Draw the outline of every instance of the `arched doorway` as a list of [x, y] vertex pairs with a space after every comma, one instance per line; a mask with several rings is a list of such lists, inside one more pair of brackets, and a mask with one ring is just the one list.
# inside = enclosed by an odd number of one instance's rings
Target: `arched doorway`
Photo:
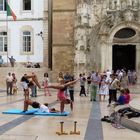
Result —
[[112, 67], [115, 72], [117, 69], [121, 69], [125, 68], [127, 70], [135, 70], [136, 68], [136, 46], [134, 45], [129, 44], [127, 45], [113, 45], [112, 48], [113, 55], [112, 56]]

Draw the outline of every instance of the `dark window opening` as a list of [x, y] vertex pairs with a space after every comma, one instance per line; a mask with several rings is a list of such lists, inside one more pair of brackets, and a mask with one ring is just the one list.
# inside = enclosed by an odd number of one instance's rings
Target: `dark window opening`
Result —
[[31, 0], [23, 0], [23, 10], [31, 10]]
[[134, 45], [113, 45], [112, 51], [113, 49], [113, 54], [112, 59], [113, 57], [112, 64], [113, 62], [112, 67], [112, 68], [115, 72], [118, 69], [123, 69], [125, 68], [127, 70], [135, 70], [136, 60], [136, 46]]

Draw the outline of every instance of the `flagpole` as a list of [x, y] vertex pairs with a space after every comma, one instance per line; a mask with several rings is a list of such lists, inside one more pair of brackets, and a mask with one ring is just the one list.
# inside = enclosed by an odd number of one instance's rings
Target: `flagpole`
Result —
[[8, 21], [7, 8], [8, 0], [6, 2], [6, 25], [7, 37], [7, 67], [8, 65], [8, 44], [9, 46], [8, 41]]
[[8, 37], [9, 39], [8, 34], [9, 36], [8, 29], [8, 16], [12, 16], [14, 21], [16, 20], [16, 16], [10, 7], [8, 3], [8, 0], [6, 0], [6, 21], [7, 35], [7, 66], [8, 64], [8, 60], [9, 56], [8, 58], [9, 48], [9, 44]]
[[53, 47], [53, 0], [48, 0], [48, 67], [52, 72], [53, 63], [52, 65], [53, 62], [52, 53], [53, 49], [52, 51]]

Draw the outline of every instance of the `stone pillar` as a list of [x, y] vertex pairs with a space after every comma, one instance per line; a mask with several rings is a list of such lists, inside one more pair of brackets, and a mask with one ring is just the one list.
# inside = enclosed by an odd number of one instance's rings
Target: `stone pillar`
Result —
[[106, 47], [104, 43], [102, 43], [101, 46], [101, 71], [102, 73], [105, 69], [106, 61], [106, 52], [105, 54], [106, 50]]
[[117, 0], [117, 2], [116, 7], [118, 11], [120, 8], [120, 0]]
[[140, 71], [140, 44], [137, 44], [136, 49], [136, 70], [137, 72]]
[[108, 48], [107, 54], [108, 52], [107, 56], [108, 60], [107, 58], [107, 65], [109, 70], [112, 70], [112, 52], [113, 54], [112, 49], [112, 43], [109, 43]]
[[43, 66], [47, 68], [48, 68], [48, 3], [47, 2], [49, 1], [44, 1], [44, 13], [43, 26], [44, 26], [43, 29], [44, 27], [43, 34]]
[[107, 10], [109, 10], [109, 0], [107, 0], [106, 4], [107, 2]]

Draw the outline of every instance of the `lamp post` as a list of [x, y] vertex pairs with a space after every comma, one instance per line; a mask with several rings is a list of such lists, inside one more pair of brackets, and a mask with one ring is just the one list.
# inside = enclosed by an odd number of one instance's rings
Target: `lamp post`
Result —
[[51, 71], [52, 69], [52, 54], [53, 40], [53, 0], [48, 0], [48, 67]]

